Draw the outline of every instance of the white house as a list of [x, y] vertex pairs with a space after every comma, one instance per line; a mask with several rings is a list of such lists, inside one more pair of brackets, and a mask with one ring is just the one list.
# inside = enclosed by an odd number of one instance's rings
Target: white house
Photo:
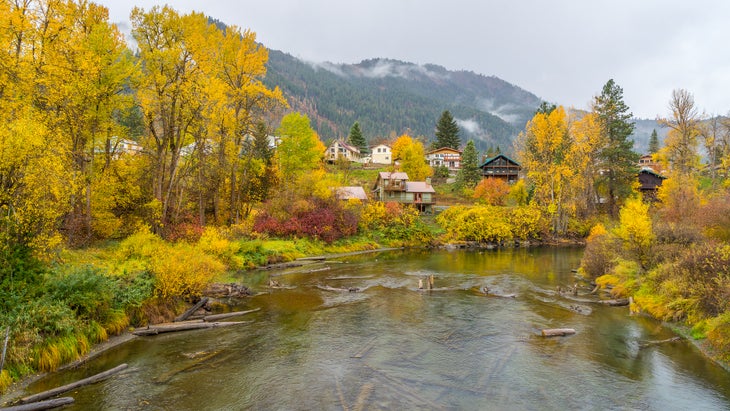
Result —
[[340, 158], [344, 158], [350, 161], [360, 161], [360, 151], [358, 148], [351, 145], [341, 140], [336, 140], [328, 147], [325, 153], [325, 160], [327, 161], [334, 162]]
[[383, 144], [381, 144], [376, 146], [371, 149], [371, 162], [375, 164], [383, 164], [390, 165], [392, 162], [392, 150], [390, 146]]
[[451, 170], [458, 170], [461, 166], [461, 151], [447, 147], [443, 147], [426, 153], [426, 160], [431, 167], [437, 167], [444, 166]]

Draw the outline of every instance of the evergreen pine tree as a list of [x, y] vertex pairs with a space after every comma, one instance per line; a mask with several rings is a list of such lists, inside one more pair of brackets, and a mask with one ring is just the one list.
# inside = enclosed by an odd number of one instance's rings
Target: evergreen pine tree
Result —
[[360, 149], [361, 156], [368, 154], [368, 144], [361, 131], [360, 127], [359, 122], [356, 121], [352, 126], [349, 133], [349, 140], [350, 144]]
[[265, 123], [260, 120], [256, 125], [252, 134], [253, 140], [251, 147], [253, 158], [264, 160], [266, 166], [270, 165], [274, 154], [274, 148], [269, 145], [269, 131]]
[[461, 141], [459, 135], [459, 128], [450, 112], [446, 109], [442, 114], [437, 124], [435, 133], [436, 137], [436, 144], [437, 148], [448, 147], [458, 150], [461, 144]]
[[658, 152], [660, 148], [659, 143], [658, 137], [656, 129], [653, 129], [653, 130], [650, 137], [648, 149], [649, 154], [654, 154]]
[[602, 177], [598, 182], [607, 201], [608, 211], [611, 216], [617, 216], [620, 204], [632, 194], [632, 184], [636, 180], [637, 164], [639, 156], [633, 150], [634, 141], [627, 138], [634, 132], [635, 123], [630, 122], [632, 115], [623, 100], [623, 90], [611, 78], [604, 86], [600, 95], [595, 97], [592, 110], [599, 116], [606, 144], [599, 150], [599, 157], [603, 171]]
[[457, 175], [457, 182], [463, 187], [473, 188], [482, 178], [478, 162], [478, 153], [472, 140], [469, 140], [464, 149], [461, 161], [461, 167]]

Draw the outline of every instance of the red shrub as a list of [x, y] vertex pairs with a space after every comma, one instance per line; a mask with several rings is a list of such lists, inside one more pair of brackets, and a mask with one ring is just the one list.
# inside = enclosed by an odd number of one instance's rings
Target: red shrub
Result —
[[346, 236], [353, 235], [357, 232], [358, 218], [353, 211], [345, 209], [339, 201], [333, 200], [314, 199], [310, 201], [311, 207], [289, 206], [285, 218], [278, 221], [274, 216], [265, 211], [258, 215], [254, 224], [254, 231], [282, 237], [284, 236], [309, 237], [321, 240], [329, 243]]

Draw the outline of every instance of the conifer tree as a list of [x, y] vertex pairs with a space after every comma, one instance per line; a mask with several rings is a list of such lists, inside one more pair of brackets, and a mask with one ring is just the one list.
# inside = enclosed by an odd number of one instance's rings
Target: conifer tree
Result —
[[442, 114], [437, 124], [435, 133], [436, 137], [436, 148], [449, 147], [458, 150], [461, 143], [459, 135], [459, 128], [450, 112], [446, 109]]
[[654, 154], [658, 152], [660, 148], [657, 134], [656, 129], [653, 129], [653, 130], [650, 137], [648, 149], [649, 154]]
[[356, 147], [360, 150], [361, 155], [364, 155], [368, 153], [368, 144], [362, 133], [360, 127], [359, 122], [356, 121], [352, 126], [349, 133], [349, 140], [350, 144]]
[[623, 100], [623, 90], [611, 78], [604, 86], [600, 95], [595, 97], [593, 104], [593, 110], [598, 116], [604, 138], [604, 144], [598, 153], [603, 173], [598, 182], [607, 201], [608, 211], [611, 216], [617, 216], [621, 203], [632, 194], [632, 184], [636, 178], [638, 154], [633, 151], [633, 141], [627, 138], [633, 133], [635, 124], [630, 121], [632, 115]]
[[461, 167], [457, 175], [457, 182], [464, 187], [473, 188], [482, 178], [479, 168], [478, 159], [478, 153], [472, 140], [469, 140], [462, 154]]

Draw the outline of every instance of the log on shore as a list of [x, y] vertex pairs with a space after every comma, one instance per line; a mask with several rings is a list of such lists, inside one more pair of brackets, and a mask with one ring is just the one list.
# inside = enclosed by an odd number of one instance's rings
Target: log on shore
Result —
[[45, 410], [55, 408], [74, 403], [74, 398], [70, 397], [63, 397], [54, 399], [42, 401], [19, 405], [7, 407], [0, 408], [0, 411], [34, 411]]
[[261, 310], [261, 308], [251, 309], [251, 310], [231, 312], [227, 313], [216, 314], [204, 316], [202, 319], [206, 322], [210, 322], [231, 317], [243, 315], [259, 311]]
[[544, 337], [565, 336], [574, 334], [576, 333], [575, 329], [567, 328], [563, 328], [559, 329], [543, 329], [540, 334]]
[[209, 297], [204, 297], [197, 303], [182, 314], [174, 319], [174, 322], [179, 322], [184, 321], [189, 317], [196, 311], [202, 307], [209, 301]]
[[150, 336], [165, 333], [210, 328], [228, 326], [242, 324], [248, 324], [252, 321], [224, 322], [204, 322], [200, 321], [198, 322], [190, 322], [170, 324], [161, 324], [148, 326], [147, 328], [137, 329], [131, 332], [132, 334], [140, 336]]
[[47, 399], [83, 386], [95, 383], [103, 380], [127, 368], [128, 365], [125, 363], [104, 372], [96, 374], [90, 377], [59, 387], [23, 398], [19, 402], [24, 404], [36, 402]]
[[629, 299], [613, 299], [611, 300], [599, 300], [598, 303], [610, 306], [628, 306], [630, 302]]

